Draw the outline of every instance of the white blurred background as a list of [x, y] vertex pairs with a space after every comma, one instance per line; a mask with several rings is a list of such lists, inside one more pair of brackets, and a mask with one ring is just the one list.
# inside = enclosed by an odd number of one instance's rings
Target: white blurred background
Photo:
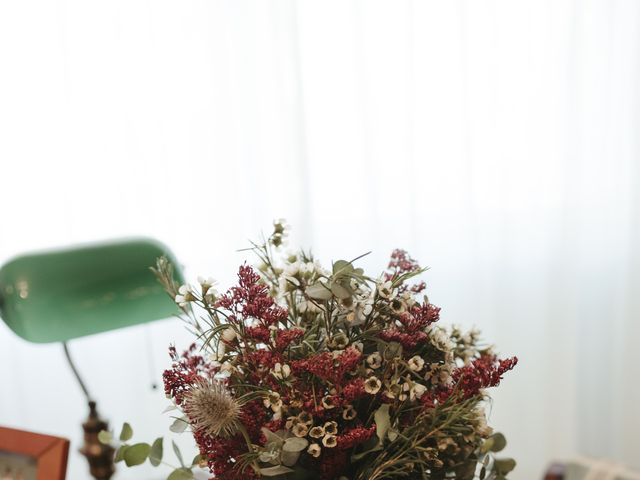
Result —
[[[24, 251], [130, 235], [156, 236], [172, 248], [190, 276], [211, 275], [227, 286], [246, 255], [235, 251], [283, 216], [295, 227], [292, 243], [311, 247], [324, 262], [374, 251], [362, 264], [375, 271], [383, 268], [391, 248], [404, 247], [431, 269], [426, 276], [430, 300], [443, 308], [442, 322], [477, 326], [505, 354], [518, 354], [520, 363], [495, 392], [491, 421], [510, 441], [507, 453], [518, 459], [514, 480], [540, 479], [548, 462], [580, 454], [608, 457], [640, 468], [640, 352], [640, 161], [640, 2], [630, 0], [364, 1], [8, 0], [0, 3], [0, 263]], [[73, 341], [70, 346], [105, 414], [115, 426], [128, 419], [142, 441], [164, 433], [170, 423], [161, 391], [149, 388], [168, 363], [167, 344], [186, 346], [190, 339], [177, 320], [169, 320]], [[19, 339], [0, 321], [0, 424], [66, 436], [73, 440], [68, 479], [87, 480], [84, 461], [77, 452], [86, 406], [57, 345], [34, 345]], [[119, 473], [119, 478], [141, 478], [140, 469]]]

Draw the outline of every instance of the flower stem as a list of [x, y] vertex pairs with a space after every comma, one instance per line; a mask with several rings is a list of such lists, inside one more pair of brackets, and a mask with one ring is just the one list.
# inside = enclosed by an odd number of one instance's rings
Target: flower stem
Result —
[[[244, 438], [250, 453], [253, 453], [254, 447], [250, 437], [243, 423], [238, 425], [238, 430]], [[256, 473], [259, 473], [260, 469], [259, 464], [255, 460], [250, 464]]]

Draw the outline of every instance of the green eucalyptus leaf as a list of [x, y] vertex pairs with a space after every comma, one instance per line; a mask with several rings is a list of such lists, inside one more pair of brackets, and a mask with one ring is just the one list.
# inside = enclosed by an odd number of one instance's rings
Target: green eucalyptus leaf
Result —
[[187, 421], [186, 417], [181, 417], [183, 418], [176, 418], [172, 424], [169, 428], [171, 432], [176, 433], [182, 433], [186, 430], [189, 425], [188, 421]]
[[300, 451], [286, 451], [282, 450], [280, 457], [281, 464], [285, 466], [290, 467], [294, 466], [298, 460], [300, 456]]
[[389, 404], [382, 404], [376, 411], [374, 415], [374, 419], [376, 426], [376, 433], [380, 442], [384, 442], [385, 438], [390, 427]]
[[172, 439], [172, 444], [173, 450], [182, 468], [186, 467], [180, 450], [176, 443]]
[[485, 454], [492, 450], [494, 443], [494, 441], [492, 437], [488, 437], [484, 442], [480, 448], [480, 453]]
[[272, 467], [268, 467], [259, 469], [259, 473], [264, 476], [273, 476], [282, 475], [294, 472], [294, 470], [282, 465]]
[[204, 460], [204, 456], [200, 454], [199, 454], [195, 456], [192, 462], [192, 467], [195, 466], [199, 466], [200, 462]]
[[332, 283], [331, 286], [331, 291], [337, 298], [342, 299], [346, 299], [351, 297], [352, 295], [350, 291], [346, 288], [338, 283]]
[[103, 430], [98, 433], [98, 439], [101, 443], [106, 445], [110, 444], [113, 439], [113, 437], [112, 433], [106, 430]]
[[153, 443], [149, 455], [149, 461], [153, 466], [157, 466], [161, 463], [163, 455], [163, 438], [159, 436]]
[[500, 452], [506, 447], [507, 443], [505, 436], [501, 433], [497, 432], [488, 439], [493, 441], [492, 442], [490, 449], [493, 452]]
[[495, 459], [493, 467], [494, 471], [503, 476], [510, 472], [514, 469], [516, 465], [516, 460], [508, 458], [506, 459]]
[[123, 456], [125, 452], [129, 447], [128, 445], [124, 444], [117, 449], [114, 460], [115, 463], [118, 463], [124, 460]]
[[122, 429], [119, 438], [121, 441], [125, 442], [131, 439], [133, 435], [133, 431], [132, 428], [129, 423], [125, 422], [122, 427]]
[[281, 448], [284, 442], [284, 439], [274, 432], [264, 427], [261, 430], [264, 435], [266, 439], [266, 444], [269, 445], [276, 446], [278, 449]]
[[149, 444], [145, 443], [139, 443], [130, 446], [124, 451], [123, 456], [125, 463], [128, 467], [139, 465], [145, 462], [149, 454], [151, 448]]
[[307, 439], [295, 437], [290, 437], [285, 440], [282, 450], [286, 452], [299, 452], [303, 450], [308, 447], [309, 443]]
[[167, 478], [167, 480], [192, 480], [194, 477], [192, 472], [190, 469], [183, 467], [184, 468], [179, 468], [174, 470]]
[[333, 263], [333, 267], [332, 269], [333, 275], [335, 275], [353, 270], [353, 268], [350, 262], [343, 260], [339, 260]]
[[315, 284], [308, 287], [305, 292], [308, 296], [314, 299], [321, 300], [327, 300], [331, 299], [333, 295], [331, 291], [328, 286], [320, 282]]

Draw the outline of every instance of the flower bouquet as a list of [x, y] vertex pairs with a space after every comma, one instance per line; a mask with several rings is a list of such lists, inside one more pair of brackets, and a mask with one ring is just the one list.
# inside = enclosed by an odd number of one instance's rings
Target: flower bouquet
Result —
[[[287, 233], [284, 223], [275, 221], [272, 235], [251, 247], [261, 262], [257, 270], [245, 264], [238, 269], [238, 284], [220, 295], [212, 280], [200, 279], [198, 287], [176, 284], [167, 259], [159, 259], [154, 271], [166, 290], [179, 305], [197, 340], [184, 354], [170, 346], [172, 365], [163, 375], [166, 395], [180, 412], [170, 430], [178, 432], [190, 429], [200, 454], [189, 464], [173, 444], [181, 465], [169, 474], [171, 480], [192, 478], [195, 467], [208, 468], [213, 479], [234, 480], [261, 478], [306, 480], [459, 479], [502, 479], [516, 466], [512, 459], [496, 459], [493, 454], [505, 447], [505, 437], [487, 426], [484, 407], [488, 398], [484, 389], [498, 385], [504, 373], [516, 366], [517, 358], [499, 359], [490, 346], [481, 346], [477, 332], [439, 326], [439, 309], [424, 296], [425, 282], [415, 280], [425, 271], [404, 250], [393, 251], [387, 270], [377, 278], [369, 277], [356, 264], [357, 260], [334, 262], [328, 271], [308, 252], [277, 255]], [[130, 444], [131, 427], [125, 423], [115, 459], [132, 466], [149, 460], [154, 466], [162, 462], [162, 442]], [[105, 431], [102, 440], [113, 441]]]

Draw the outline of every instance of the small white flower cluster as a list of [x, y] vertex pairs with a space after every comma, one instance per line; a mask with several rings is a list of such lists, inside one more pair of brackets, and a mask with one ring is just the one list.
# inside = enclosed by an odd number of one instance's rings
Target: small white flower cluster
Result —
[[283, 402], [279, 393], [273, 391], [269, 391], [266, 397], [264, 398], [263, 403], [265, 407], [270, 408], [274, 412], [273, 419], [278, 421], [282, 416], [282, 412]]
[[[200, 294], [202, 299], [207, 303], [213, 303], [218, 296], [218, 292], [214, 286], [218, 284], [214, 279], [208, 278], [198, 277], [198, 281], [200, 285]], [[192, 302], [198, 300], [198, 298], [193, 287], [188, 284], [183, 284], [178, 289], [178, 293], [175, 295], [174, 300], [181, 308], [185, 308]]]
[[[393, 399], [397, 399], [401, 401], [409, 400], [413, 401], [420, 398], [425, 393], [427, 388], [423, 385], [414, 381], [408, 374], [405, 378], [394, 378], [389, 384], [385, 384], [385, 389], [383, 393], [387, 398]], [[375, 376], [371, 376], [365, 380], [364, 387], [365, 391], [370, 394], [373, 395], [377, 394], [383, 386], [381, 381]]]
[[453, 343], [449, 334], [445, 328], [438, 326], [433, 326], [429, 329], [428, 333], [431, 344], [436, 348], [442, 352], [447, 353], [452, 352], [456, 345]]
[[[282, 272], [278, 279], [278, 284], [279, 296], [283, 297], [288, 293], [295, 290], [303, 284], [313, 283], [319, 276], [329, 274], [322, 267], [318, 261], [307, 261], [299, 254], [289, 254], [282, 269]], [[317, 306], [311, 302], [307, 302], [306, 306], [300, 306], [302, 312], [307, 311], [319, 311]]]
[[451, 337], [456, 343], [455, 350], [455, 354], [465, 365], [469, 363], [475, 355], [477, 348], [477, 344], [480, 338], [480, 332], [476, 327], [468, 331], [463, 331], [459, 326], [453, 326], [451, 330]]
[[425, 362], [423, 358], [417, 355], [412, 357], [412, 358], [408, 360], [408, 365], [410, 369], [411, 370], [415, 372], [419, 372], [424, 368]]
[[195, 300], [196, 298], [191, 290], [191, 287], [187, 284], [180, 286], [178, 290], [178, 294], [175, 295], [174, 301], [182, 308], [187, 307], [189, 303]]
[[448, 386], [453, 383], [452, 373], [455, 368], [455, 362], [446, 362], [444, 363], [432, 363], [427, 370], [424, 377], [434, 385], [439, 385]]
[[382, 357], [380, 353], [379, 352], [375, 352], [367, 356], [366, 361], [368, 367], [375, 370], [376, 369], [380, 368], [382, 364]]
[[[311, 437], [311, 442], [306, 452], [315, 458], [321, 456], [322, 448], [318, 442], [322, 443], [322, 447], [333, 448], [337, 445], [338, 425], [336, 421], [329, 421], [325, 422], [321, 425], [314, 426], [314, 420], [312, 416], [306, 412], [299, 413], [299, 415], [288, 417], [285, 427], [288, 430], [295, 436], [299, 438]], [[355, 415], [349, 418], [355, 418]]]
[[283, 218], [273, 221], [274, 229], [272, 236], [270, 237], [269, 241], [274, 247], [278, 248], [286, 244], [286, 242], [290, 229], [290, 227]]
[[276, 379], [281, 380], [285, 380], [290, 377], [291, 373], [291, 369], [289, 365], [286, 364], [276, 363], [271, 371], [271, 373]]
[[392, 300], [396, 298], [397, 294], [397, 289], [394, 289], [391, 281], [385, 281], [380, 278], [377, 282], [377, 292], [379, 296], [387, 300]]
[[219, 295], [217, 289], [214, 287], [217, 285], [217, 281], [210, 277], [206, 278], [198, 277], [198, 281], [201, 287], [202, 297], [205, 299], [206, 303], [213, 303], [218, 296]]
[[373, 310], [374, 296], [374, 291], [369, 288], [366, 284], [358, 284], [355, 280], [351, 279], [351, 287], [354, 292], [352, 305], [346, 310], [345, 320], [352, 327], [360, 325], [364, 323]]

